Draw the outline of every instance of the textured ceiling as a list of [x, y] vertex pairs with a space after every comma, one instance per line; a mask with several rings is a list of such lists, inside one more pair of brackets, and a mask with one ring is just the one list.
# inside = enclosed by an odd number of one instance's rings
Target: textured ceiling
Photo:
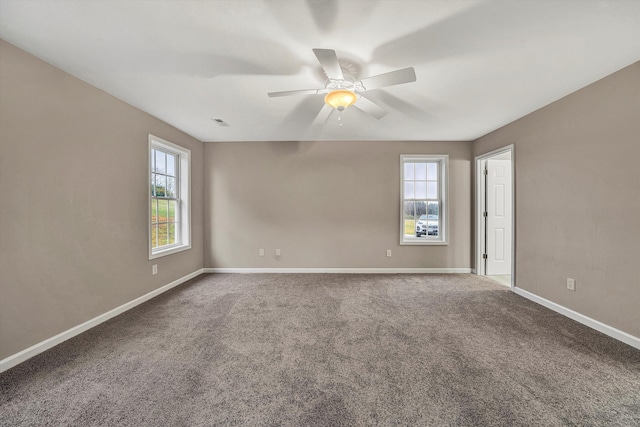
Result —
[[[542, 0], [485, 1], [383, 0], [242, 0], [122, 1], [50, 0], [28, 1], [0, 0], [0, 37], [9, 42], [204, 141], [313, 140], [473, 140], [628, 65], [640, 59], [640, 1]], [[343, 126], [339, 128], [336, 112], [324, 124], [311, 125], [323, 104], [323, 95], [269, 98], [267, 92], [324, 87], [324, 76], [311, 48], [335, 49], [343, 65], [362, 78], [414, 65], [418, 81], [367, 92], [367, 96], [389, 112], [379, 121], [353, 107], [342, 113]], [[230, 125], [221, 128], [212, 118], [221, 118]]]

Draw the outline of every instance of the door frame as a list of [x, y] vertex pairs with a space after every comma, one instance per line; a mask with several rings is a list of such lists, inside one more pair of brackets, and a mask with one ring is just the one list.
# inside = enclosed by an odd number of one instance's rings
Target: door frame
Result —
[[486, 239], [485, 221], [483, 215], [486, 196], [486, 183], [483, 172], [483, 162], [495, 156], [509, 152], [511, 156], [511, 207], [512, 211], [511, 238], [511, 289], [515, 289], [515, 278], [516, 266], [515, 249], [516, 241], [515, 226], [516, 222], [515, 199], [515, 148], [513, 143], [509, 145], [480, 155], [475, 157], [475, 180], [476, 184], [475, 199], [475, 231], [476, 229], [475, 272], [478, 275], [485, 275], [485, 263], [482, 257], [485, 249]]

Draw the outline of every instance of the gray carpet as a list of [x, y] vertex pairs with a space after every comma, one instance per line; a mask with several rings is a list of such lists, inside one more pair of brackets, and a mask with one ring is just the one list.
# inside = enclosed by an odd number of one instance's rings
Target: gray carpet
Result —
[[232, 275], [220, 274], [201, 276], [44, 353], [0, 375], [0, 422], [3, 426], [60, 425], [200, 426], [225, 425], [347, 426], [370, 425], [473, 426], [640, 425], [640, 352], [516, 295], [490, 279], [469, 275], [408, 275], [274, 274]]

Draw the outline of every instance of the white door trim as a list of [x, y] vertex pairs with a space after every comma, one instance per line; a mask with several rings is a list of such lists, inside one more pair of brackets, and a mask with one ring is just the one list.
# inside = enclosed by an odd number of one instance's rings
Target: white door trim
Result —
[[483, 174], [483, 163], [490, 158], [502, 154], [509, 152], [511, 153], [511, 189], [512, 195], [511, 200], [513, 221], [512, 222], [511, 245], [511, 289], [515, 289], [515, 260], [515, 247], [516, 243], [515, 226], [517, 220], [515, 208], [515, 148], [513, 143], [509, 145], [480, 155], [475, 157], [475, 180], [476, 184], [475, 199], [476, 242], [475, 271], [477, 275], [485, 275], [485, 265], [482, 258], [484, 252], [485, 226], [482, 214], [484, 208], [483, 204], [485, 197], [485, 182]]

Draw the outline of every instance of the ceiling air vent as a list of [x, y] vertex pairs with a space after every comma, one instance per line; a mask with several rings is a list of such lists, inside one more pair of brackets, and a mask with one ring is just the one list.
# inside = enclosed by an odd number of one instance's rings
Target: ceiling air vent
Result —
[[223, 120], [219, 118], [213, 118], [212, 120], [217, 124], [222, 127], [229, 127], [230, 125], [226, 122]]

